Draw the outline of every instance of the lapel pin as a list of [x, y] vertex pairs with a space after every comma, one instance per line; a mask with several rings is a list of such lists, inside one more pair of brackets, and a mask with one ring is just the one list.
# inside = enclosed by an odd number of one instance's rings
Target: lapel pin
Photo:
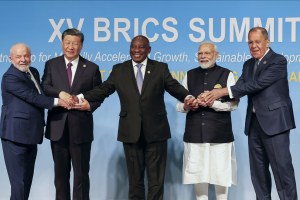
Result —
[[85, 68], [86, 66], [84, 63], [83, 67]]
[[150, 74], [150, 71], [147, 71], [148, 74]]
[[268, 61], [264, 61], [263, 64], [266, 64], [267, 62]]

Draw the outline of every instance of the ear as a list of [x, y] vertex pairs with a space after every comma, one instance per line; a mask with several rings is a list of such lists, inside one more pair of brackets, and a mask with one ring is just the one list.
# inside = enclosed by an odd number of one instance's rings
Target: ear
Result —
[[267, 45], [266, 45], [268, 49], [270, 46], [270, 42], [271, 41], [267, 40]]

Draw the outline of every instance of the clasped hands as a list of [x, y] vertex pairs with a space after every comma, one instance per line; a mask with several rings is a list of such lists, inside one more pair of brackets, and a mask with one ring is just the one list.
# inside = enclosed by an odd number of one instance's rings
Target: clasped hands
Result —
[[224, 88], [222, 89], [214, 89], [210, 91], [205, 91], [197, 96], [197, 98], [194, 98], [196, 97], [190, 95], [185, 98], [184, 101], [184, 110], [188, 111], [189, 110], [195, 111], [196, 110], [200, 107], [208, 107], [212, 106], [212, 105], [216, 99], [218, 99], [226, 94], [225, 92], [228, 90]]
[[190, 95], [184, 99], [184, 110], [189, 111], [187, 110], [192, 110], [194, 111], [198, 109], [200, 107], [208, 107], [212, 105], [212, 104], [209, 103], [205, 101], [205, 98], [208, 93], [208, 91], [206, 91], [202, 93], [197, 96], [197, 98], [194, 98], [196, 97]]
[[90, 105], [88, 101], [82, 98], [83, 99], [80, 99], [76, 96], [63, 91], [62, 90], [59, 94], [59, 96], [58, 105], [65, 108], [69, 110], [71, 109], [82, 110], [90, 110]]

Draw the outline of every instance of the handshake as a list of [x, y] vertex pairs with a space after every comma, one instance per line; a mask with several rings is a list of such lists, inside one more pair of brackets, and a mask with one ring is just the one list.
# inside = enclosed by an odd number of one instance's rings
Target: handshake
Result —
[[90, 110], [90, 105], [88, 101], [82, 98], [80, 99], [76, 96], [63, 91], [62, 90], [59, 94], [58, 105], [59, 106], [63, 107], [69, 110], [71, 109], [82, 110]]
[[188, 111], [190, 110], [194, 111], [198, 109], [200, 107], [210, 107], [213, 103], [213, 101], [208, 101], [207, 98], [209, 94], [209, 91], [204, 91], [204, 92], [198, 95], [197, 98], [191, 95], [187, 96], [184, 100], [184, 110]]

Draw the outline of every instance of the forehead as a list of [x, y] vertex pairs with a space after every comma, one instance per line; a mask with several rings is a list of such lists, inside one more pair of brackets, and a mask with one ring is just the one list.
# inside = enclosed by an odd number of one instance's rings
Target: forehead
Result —
[[81, 37], [79, 36], [70, 35], [66, 35], [63, 40], [64, 41], [81, 41]]
[[20, 45], [19, 46], [15, 46], [12, 50], [12, 54], [17, 55], [23, 55], [30, 54], [28, 48], [26, 46]]
[[213, 51], [214, 49], [214, 45], [210, 44], [203, 44], [199, 47], [199, 51]]
[[131, 43], [131, 45], [138, 45], [136, 44], [144, 45], [148, 45], [148, 43], [146, 39], [142, 37], [137, 37], [133, 39]]
[[256, 30], [251, 32], [250, 32], [248, 36], [248, 38], [249, 40], [254, 39], [263, 39], [264, 36], [263, 35], [261, 32], [262, 31]]

